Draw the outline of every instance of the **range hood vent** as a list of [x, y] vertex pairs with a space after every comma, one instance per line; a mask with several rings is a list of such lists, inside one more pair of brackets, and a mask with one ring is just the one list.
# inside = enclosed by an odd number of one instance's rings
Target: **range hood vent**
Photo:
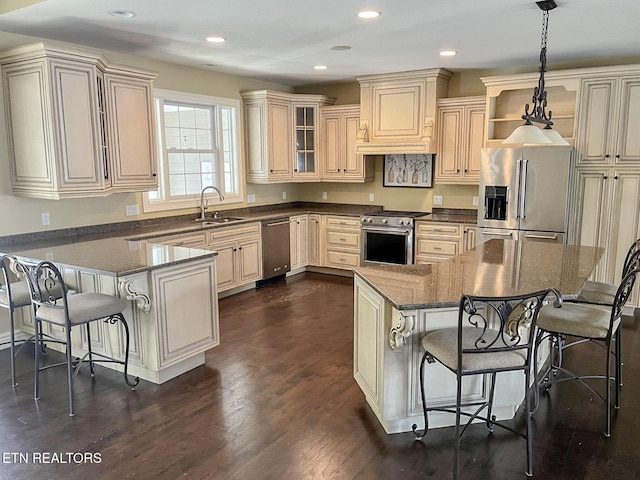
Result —
[[436, 114], [436, 103], [438, 98], [446, 97], [452, 72], [440, 68], [434, 69], [359, 77], [361, 106], [359, 131], [355, 146], [356, 153], [373, 155], [382, 154], [420, 154], [435, 153], [434, 125]]

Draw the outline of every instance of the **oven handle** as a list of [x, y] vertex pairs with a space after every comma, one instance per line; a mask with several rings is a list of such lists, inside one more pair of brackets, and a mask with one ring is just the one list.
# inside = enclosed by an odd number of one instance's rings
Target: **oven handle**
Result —
[[412, 231], [411, 229], [406, 229], [384, 228], [378, 228], [362, 227], [362, 231], [365, 232], [383, 233], [396, 234], [400, 234], [409, 235], [413, 232]]

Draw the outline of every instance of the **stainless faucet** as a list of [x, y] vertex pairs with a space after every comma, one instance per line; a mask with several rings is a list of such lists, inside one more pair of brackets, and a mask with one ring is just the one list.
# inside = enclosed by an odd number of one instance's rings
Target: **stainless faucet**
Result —
[[203, 188], [200, 195], [200, 211], [201, 211], [199, 220], [205, 220], [205, 212], [208, 206], [208, 200], [205, 200], [204, 197], [205, 192], [209, 189], [211, 189], [217, 192], [219, 196], [219, 200], [222, 201], [224, 200], [224, 196], [218, 188], [212, 185]]

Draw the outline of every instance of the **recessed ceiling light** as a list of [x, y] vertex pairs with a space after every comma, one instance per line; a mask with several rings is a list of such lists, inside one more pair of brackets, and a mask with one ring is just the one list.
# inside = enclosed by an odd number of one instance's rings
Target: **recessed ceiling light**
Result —
[[367, 19], [371, 19], [379, 17], [381, 14], [381, 12], [373, 10], [363, 10], [357, 13], [359, 18]]
[[349, 50], [353, 47], [346, 45], [338, 45], [331, 47], [331, 50], [338, 51], [344, 51]]
[[440, 52], [440, 56], [445, 56], [445, 57], [458, 55], [457, 54], [457, 52], [452, 50], [445, 50]]
[[132, 11], [120, 10], [116, 11], [112, 11], [108, 12], [110, 15], [121, 18], [132, 18], [136, 16], [136, 13]]
[[219, 35], [211, 35], [207, 37], [206, 36], [206, 40], [209, 42], [214, 43], [222, 43], [226, 42], [226, 38], [223, 37]]
[[325, 65], [317, 65], [313, 67], [315, 70], [326, 70], [328, 67]]

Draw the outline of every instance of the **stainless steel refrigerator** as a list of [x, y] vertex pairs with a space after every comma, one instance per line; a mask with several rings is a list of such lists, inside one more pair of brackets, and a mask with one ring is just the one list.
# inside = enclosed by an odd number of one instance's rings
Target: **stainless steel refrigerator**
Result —
[[565, 243], [566, 239], [569, 209], [573, 148], [566, 146], [539, 146], [519, 148], [495, 148], [482, 150], [479, 195], [478, 224], [478, 244], [492, 238], [499, 238], [547, 241]]

